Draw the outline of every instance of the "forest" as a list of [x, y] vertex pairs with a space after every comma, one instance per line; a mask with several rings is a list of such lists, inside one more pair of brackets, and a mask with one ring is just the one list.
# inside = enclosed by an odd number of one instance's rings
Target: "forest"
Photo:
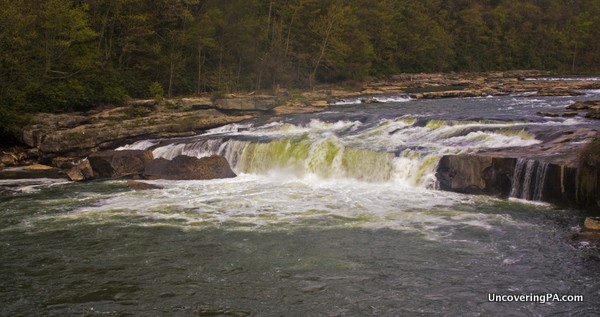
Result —
[[598, 72], [600, 68], [600, 1], [594, 0], [207, 0], [0, 0], [0, 127], [7, 131], [19, 125], [22, 113], [77, 111], [89, 110], [98, 105], [119, 103], [128, 98], [145, 98], [157, 95], [175, 96], [287, 87], [311, 88], [320, 83], [356, 83], [400, 73], [529, 69], [551, 70], [569, 73]]

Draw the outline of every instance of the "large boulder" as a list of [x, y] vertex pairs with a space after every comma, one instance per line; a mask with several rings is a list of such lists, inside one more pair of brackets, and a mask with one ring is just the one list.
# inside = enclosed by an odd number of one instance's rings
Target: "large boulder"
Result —
[[131, 177], [143, 174], [147, 163], [154, 159], [151, 151], [135, 150], [128, 150], [120, 151], [110, 150], [91, 154], [88, 158], [95, 175], [102, 178], [114, 178]]
[[181, 155], [169, 161], [165, 159], [161, 158], [149, 161], [145, 168], [144, 177], [151, 179], [186, 180], [201, 180], [223, 178], [231, 178], [237, 176], [231, 169], [229, 164], [225, 158], [221, 156], [215, 156], [199, 158]]
[[91, 165], [89, 160], [85, 160], [80, 163], [72, 167], [65, 172], [71, 181], [81, 181], [90, 179], [94, 178], [94, 173]]

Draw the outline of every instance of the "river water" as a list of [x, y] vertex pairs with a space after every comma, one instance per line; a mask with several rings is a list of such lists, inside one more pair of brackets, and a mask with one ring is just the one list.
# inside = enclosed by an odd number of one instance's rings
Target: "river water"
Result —
[[[201, 181], [147, 181], [165, 188], [142, 191], [129, 190], [121, 180], [70, 183], [59, 179], [0, 181], [5, 190], [0, 194], [0, 315], [13, 316], [492, 316], [590, 316], [597, 314], [600, 301], [600, 259], [597, 244], [572, 239], [586, 213], [579, 210], [567, 210], [538, 202], [463, 195], [436, 190], [435, 167], [442, 154], [472, 152], [486, 148], [533, 145], [562, 131], [595, 125], [583, 118], [543, 118], [536, 111], [560, 111], [578, 99], [597, 97], [598, 90], [581, 97], [539, 97], [529, 94], [499, 97], [434, 100], [411, 100], [402, 96], [380, 96], [382, 103], [363, 105], [348, 99], [322, 113], [261, 118], [215, 129], [189, 139], [143, 140], [121, 148], [150, 149], [156, 157], [224, 155], [239, 176], [232, 179]], [[584, 302], [490, 302], [487, 294], [524, 295], [548, 294], [583, 295]]]

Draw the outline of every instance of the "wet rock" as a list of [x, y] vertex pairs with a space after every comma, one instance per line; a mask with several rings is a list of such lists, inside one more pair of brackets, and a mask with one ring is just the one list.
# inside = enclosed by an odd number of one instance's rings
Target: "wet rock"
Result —
[[70, 168], [66, 173], [71, 181], [79, 181], [88, 180], [94, 178], [94, 173], [91, 165], [89, 160], [85, 160], [80, 163]]
[[366, 104], [382, 103], [381, 102], [381, 101], [375, 98], [364, 98], [360, 99], [361, 103]]
[[584, 228], [588, 230], [591, 230], [600, 231], [600, 218], [586, 217], [584, 223]]
[[91, 154], [88, 159], [95, 175], [104, 178], [114, 178], [131, 177], [143, 174], [146, 164], [153, 159], [153, 155], [151, 151], [135, 150], [130, 150], [118, 151], [110, 150]]
[[225, 158], [221, 156], [204, 157], [199, 159], [195, 157], [180, 155], [169, 161], [165, 159], [161, 158], [150, 161], [145, 167], [144, 176], [149, 179], [187, 180], [200, 180], [237, 177], [231, 169], [229, 164]]
[[586, 118], [595, 119], [600, 119], [600, 107], [598, 108], [592, 109], [588, 111], [588, 112], [585, 116]]
[[574, 117], [578, 115], [578, 112], [571, 111], [567, 111], [562, 114], [562, 117]]
[[[437, 175], [440, 189], [463, 193], [508, 196], [515, 184], [522, 184], [527, 177], [536, 177], [530, 181], [530, 187], [520, 189], [524, 194], [527, 190], [528, 196], [524, 197], [518, 192], [515, 197], [520, 197], [587, 208], [600, 212], [600, 140], [589, 142], [598, 136], [598, 132], [592, 129], [583, 129], [567, 132], [545, 143], [524, 147], [489, 150], [474, 154], [466, 155], [449, 155], [442, 157], [438, 166]], [[515, 176], [516, 165], [519, 160], [530, 165], [532, 174], [527, 176], [523, 175]], [[540, 171], [544, 172], [543, 176], [539, 175]]]
[[579, 204], [587, 208], [600, 212], [600, 138], [596, 138], [595, 140], [587, 144], [579, 154], [578, 152], [579, 162], [577, 172], [577, 199]]
[[572, 110], [587, 110], [592, 108], [596, 106], [600, 106], [600, 100], [594, 100], [592, 101], [588, 100], [586, 101], [580, 101], [570, 105], [566, 107], [567, 109]]
[[560, 117], [561, 115], [559, 113], [551, 112], [537, 112], [537, 114], [545, 117]]
[[137, 181], [133, 180], [127, 180], [126, 185], [130, 188], [136, 190], [144, 190], [159, 189], [163, 189], [164, 187], [159, 185], [151, 184]]
[[478, 155], [446, 155], [440, 160], [437, 171], [437, 177], [440, 189], [456, 192], [471, 194], [480, 194], [495, 195], [503, 197], [508, 197], [511, 190], [512, 179], [516, 162], [516, 158], [498, 157]]

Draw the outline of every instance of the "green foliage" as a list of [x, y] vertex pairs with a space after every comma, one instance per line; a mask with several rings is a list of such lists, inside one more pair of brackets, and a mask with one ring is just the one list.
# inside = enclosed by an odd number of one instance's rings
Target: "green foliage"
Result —
[[[579, 72], [600, 72], [600, 30], [600, 2], [596, 0], [569, 1], [503, 0], [486, 1], [412, 0], [235, 0], [223, 1], [201, 0], [38, 0], [0, 0], [0, 106], [4, 118], [24, 112], [87, 110], [99, 104], [118, 103], [128, 96], [146, 98], [220, 91], [272, 89], [277, 86], [304, 87], [326, 82], [350, 81], [361, 82], [370, 76], [385, 77], [399, 72], [476, 71], [535, 68]], [[148, 90], [157, 82], [162, 83], [163, 93]], [[2, 119], [0, 125], [6, 130], [12, 120]]]
[[149, 87], [150, 96], [158, 103], [162, 102], [164, 95], [164, 91], [163, 87], [160, 83], [156, 82], [153, 82]]

